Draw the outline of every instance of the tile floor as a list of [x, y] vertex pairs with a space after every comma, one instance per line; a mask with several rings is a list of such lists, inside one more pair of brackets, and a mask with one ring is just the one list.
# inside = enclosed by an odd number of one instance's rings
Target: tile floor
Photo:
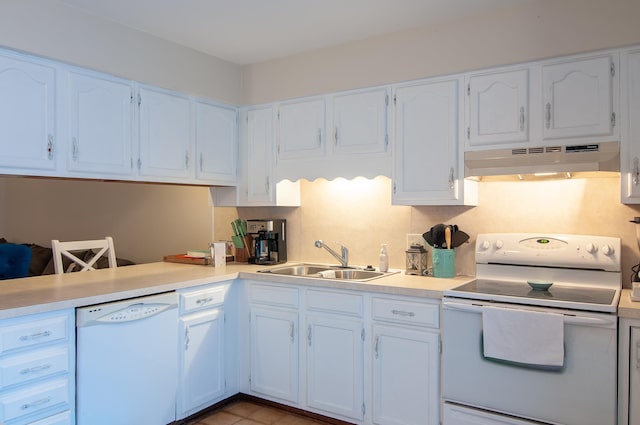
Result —
[[276, 408], [263, 405], [248, 401], [238, 401], [223, 407], [205, 416], [196, 418], [187, 425], [329, 425], [328, 423], [308, 418]]

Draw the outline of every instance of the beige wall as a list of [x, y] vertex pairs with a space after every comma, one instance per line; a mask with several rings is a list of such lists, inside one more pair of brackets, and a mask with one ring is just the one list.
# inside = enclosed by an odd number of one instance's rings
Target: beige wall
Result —
[[147, 262], [162, 261], [163, 255], [183, 253], [190, 249], [205, 249], [212, 236], [212, 219], [208, 188], [201, 187], [53, 179], [21, 178], [0, 178], [0, 193], [4, 194], [3, 210], [4, 220], [0, 236], [12, 242], [33, 243], [49, 247], [52, 239], [70, 240], [98, 239], [107, 236], [113, 236], [117, 256], [137, 262]]
[[391, 180], [383, 176], [372, 180], [358, 179], [351, 181], [345, 180], [302, 182], [302, 206], [298, 208], [215, 208], [215, 232], [218, 238], [225, 239], [231, 235], [230, 221], [239, 216], [243, 218], [286, 218], [289, 224], [288, 253], [290, 260], [336, 263], [326, 251], [314, 248], [314, 240], [321, 239], [331, 246], [336, 247], [335, 242], [343, 242], [350, 250], [350, 261], [357, 265], [377, 264], [380, 243], [388, 243], [391, 268], [405, 268], [406, 233], [422, 234], [437, 223], [456, 224], [470, 236], [470, 242], [457, 249], [457, 273], [474, 274], [474, 245], [478, 232], [536, 232], [601, 235], [622, 238], [624, 282], [628, 286], [631, 266], [640, 262], [634, 226], [629, 220], [640, 214], [640, 206], [628, 206], [620, 204], [620, 183], [617, 177], [536, 182], [479, 182], [479, 205], [475, 207], [458, 206], [414, 207], [391, 205]]
[[201, 96], [232, 104], [242, 104], [241, 67], [219, 59], [104, 20], [66, 5], [56, 0], [2, 0], [0, 7], [0, 45], [119, 76], [137, 81], [187, 93]]
[[244, 67], [245, 103], [254, 104], [302, 96], [403, 81], [573, 53], [640, 43], [640, 0], [533, 0], [521, 6], [423, 28], [373, 38], [336, 47], [316, 50], [282, 59], [270, 61]]

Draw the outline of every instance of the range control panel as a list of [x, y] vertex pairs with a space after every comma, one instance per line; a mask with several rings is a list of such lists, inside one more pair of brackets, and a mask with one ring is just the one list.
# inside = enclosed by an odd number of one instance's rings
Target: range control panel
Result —
[[477, 235], [475, 259], [477, 264], [499, 264], [588, 269], [620, 272], [621, 267], [621, 243], [619, 238], [602, 236], [557, 234], [505, 233], [487, 233]]

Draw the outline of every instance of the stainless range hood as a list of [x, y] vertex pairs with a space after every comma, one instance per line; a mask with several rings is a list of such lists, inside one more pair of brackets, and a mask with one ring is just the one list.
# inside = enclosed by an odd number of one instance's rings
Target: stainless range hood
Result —
[[485, 176], [538, 175], [545, 175], [551, 173], [566, 175], [576, 173], [605, 171], [610, 172], [619, 172], [620, 166], [619, 141], [574, 145], [563, 145], [539, 147], [488, 150], [484, 151], [471, 151], [465, 152], [465, 178], [480, 178]]

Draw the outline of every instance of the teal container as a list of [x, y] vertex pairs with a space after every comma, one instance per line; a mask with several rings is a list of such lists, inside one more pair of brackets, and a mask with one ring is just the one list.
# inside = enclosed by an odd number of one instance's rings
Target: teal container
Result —
[[455, 251], [452, 249], [432, 249], [432, 262], [433, 276], [441, 278], [450, 278], [455, 276]]

